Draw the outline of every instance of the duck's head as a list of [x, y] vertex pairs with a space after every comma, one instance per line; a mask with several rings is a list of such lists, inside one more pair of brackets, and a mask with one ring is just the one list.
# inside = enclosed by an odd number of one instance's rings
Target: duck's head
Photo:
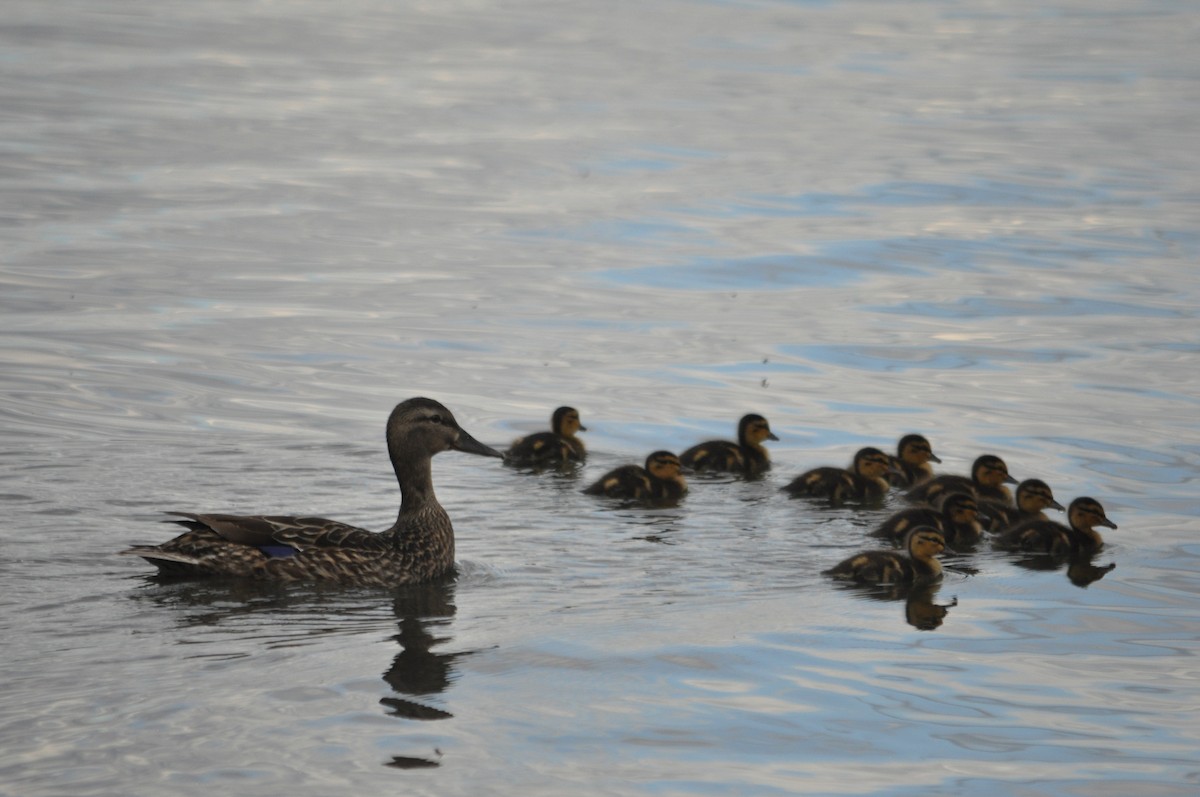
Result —
[[681, 476], [682, 466], [679, 457], [668, 451], [656, 451], [649, 455], [645, 462], [645, 469], [659, 480], [674, 480]]
[[770, 430], [769, 424], [766, 418], [757, 414], [747, 414], [740, 421], [738, 427], [738, 440], [742, 445], [759, 446], [766, 440], [776, 441], [780, 439]]
[[1017, 506], [1024, 512], [1031, 513], [1040, 513], [1043, 509], [1050, 508], [1063, 511], [1064, 507], [1054, 499], [1051, 489], [1045, 482], [1037, 479], [1028, 479], [1021, 482], [1016, 489], [1015, 497]]
[[564, 437], [572, 437], [578, 432], [588, 430], [581, 424], [579, 412], [575, 408], [567, 406], [561, 406], [554, 411], [551, 421], [551, 427], [554, 432]]
[[977, 458], [973, 464], [971, 472], [973, 480], [982, 485], [990, 487], [997, 487], [1009, 483], [1016, 484], [1017, 480], [1009, 475], [1006, 463], [1000, 457], [986, 454]]
[[929, 563], [942, 553], [947, 551], [947, 546], [943, 534], [930, 526], [918, 526], [909, 533], [906, 539], [906, 550], [913, 559]]
[[389, 450], [394, 460], [398, 457], [410, 459], [422, 455], [430, 457], [442, 451], [451, 450], [502, 458], [503, 454], [480, 442], [459, 426], [452, 413], [442, 404], [432, 399], [417, 397], [402, 402], [394, 408], [388, 420], [386, 433]]
[[932, 452], [931, 444], [924, 436], [917, 434], [909, 434], [900, 439], [897, 449], [897, 458], [902, 461], [911, 465], [920, 466], [930, 462], [941, 463], [941, 459]]
[[966, 493], [952, 493], [944, 498], [941, 504], [943, 516], [956, 524], [969, 524], [978, 519], [979, 511], [978, 503], [974, 497]]
[[884, 452], [876, 448], [869, 447], [861, 449], [855, 454], [853, 462], [853, 471], [863, 477], [870, 479], [882, 479], [893, 467], [891, 457]]
[[1105, 511], [1099, 502], [1089, 497], [1079, 497], [1072, 501], [1068, 509], [1068, 517], [1072, 527], [1083, 530], [1090, 530], [1097, 526], [1101, 526], [1117, 530], [1117, 525], [1106, 517]]

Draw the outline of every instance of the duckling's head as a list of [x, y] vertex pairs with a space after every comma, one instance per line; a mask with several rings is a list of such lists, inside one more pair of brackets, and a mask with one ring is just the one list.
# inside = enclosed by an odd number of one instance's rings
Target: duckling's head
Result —
[[1032, 513], [1040, 513], [1043, 509], [1051, 508], [1063, 511], [1064, 507], [1054, 499], [1051, 489], [1045, 482], [1037, 479], [1028, 479], [1021, 482], [1016, 489], [1015, 497], [1017, 505], [1023, 512]]
[[453, 415], [444, 405], [432, 399], [417, 397], [405, 400], [394, 408], [387, 422], [386, 435], [389, 451], [394, 461], [401, 459], [416, 459], [422, 456], [430, 457], [442, 451], [451, 450], [502, 458], [503, 454], [477, 440], [460, 427]]
[[978, 504], [974, 497], [966, 493], [952, 493], [944, 498], [941, 505], [944, 516], [956, 524], [969, 524], [977, 519], [979, 512]]
[[1006, 463], [999, 457], [985, 454], [976, 459], [972, 467], [972, 477], [977, 483], [990, 487], [997, 487], [1007, 483], [1016, 483], [1016, 479], [1009, 475]]
[[1072, 501], [1068, 509], [1068, 517], [1072, 528], [1089, 531], [1098, 525], [1116, 530], [1118, 526], [1106, 517], [1104, 510], [1100, 503], [1091, 497], [1079, 497]]
[[853, 465], [854, 472], [863, 477], [870, 479], [882, 479], [892, 468], [892, 461], [890, 456], [877, 448], [867, 447], [859, 450], [854, 456]]
[[908, 434], [900, 439], [897, 449], [899, 459], [906, 463], [917, 466], [923, 465], [931, 461], [941, 464], [941, 460], [932, 451], [931, 444], [924, 436], [917, 434]]
[[935, 557], [947, 550], [946, 542], [942, 534], [934, 528], [927, 526], [918, 526], [909, 533], [906, 539], [906, 550], [913, 559], [925, 562], [935, 561]]
[[740, 444], [759, 448], [764, 441], [769, 440], [777, 441], [779, 439], [770, 429], [768, 421], [763, 416], [755, 414], [747, 414], [740, 420], [738, 428], [738, 439]]
[[568, 406], [563, 406], [556, 409], [552, 415], [551, 428], [556, 434], [565, 437], [573, 437], [578, 431], [587, 431], [586, 427], [582, 425], [578, 410]]
[[682, 466], [680, 459], [674, 454], [668, 451], [656, 451], [648, 456], [645, 463], [645, 469], [655, 477], [662, 480], [673, 480], [679, 478], [681, 474]]

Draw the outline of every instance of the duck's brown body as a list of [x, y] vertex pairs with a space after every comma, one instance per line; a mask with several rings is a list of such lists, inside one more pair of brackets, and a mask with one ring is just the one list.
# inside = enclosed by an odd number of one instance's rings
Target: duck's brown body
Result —
[[698, 472], [720, 472], [737, 473], [752, 476], [764, 473], [771, 465], [769, 455], [763, 445], [763, 441], [780, 439], [771, 431], [766, 419], [762, 415], [748, 414], [740, 420], [738, 428], [738, 442], [715, 440], [696, 445], [684, 451], [679, 457], [684, 466]]
[[453, 572], [455, 553], [454, 531], [449, 517], [434, 495], [431, 474], [431, 457], [442, 450], [454, 450], [498, 457], [502, 454], [480, 443], [459, 427], [452, 414], [437, 401], [417, 397], [401, 403], [392, 411], [387, 428], [388, 448], [403, 497], [396, 524], [381, 534], [323, 518], [295, 516], [243, 516], [216, 514], [176, 513], [188, 531], [161, 545], [133, 547], [121, 553], [141, 556], [160, 568], [164, 575], [188, 577], [221, 576], [284, 582], [317, 581], [386, 586], [434, 580]]

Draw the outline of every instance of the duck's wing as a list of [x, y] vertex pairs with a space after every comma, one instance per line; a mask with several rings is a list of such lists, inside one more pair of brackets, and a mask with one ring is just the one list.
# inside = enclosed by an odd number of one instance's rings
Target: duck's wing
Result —
[[226, 541], [257, 548], [284, 545], [300, 550], [311, 548], [342, 548], [378, 550], [387, 546], [385, 540], [378, 534], [340, 522], [318, 517], [273, 515], [269, 516], [246, 516], [181, 512], [170, 512], [169, 514], [184, 518], [180, 523], [194, 530], [204, 529], [214, 533]]

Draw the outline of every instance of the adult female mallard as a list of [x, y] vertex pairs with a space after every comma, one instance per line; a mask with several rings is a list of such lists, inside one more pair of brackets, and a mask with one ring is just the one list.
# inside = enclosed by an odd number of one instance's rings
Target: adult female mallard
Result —
[[1005, 484], [1016, 484], [1016, 479], [1010, 476], [1005, 462], [997, 456], [985, 454], [977, 458], [972, 466], [970, 477], [947, 475], [937, 476], [916, 486], [905, 494], [908, 500], [937, 506], [943, 497], [952, 492], [968, 492], [980, 500], [995, 501], [1012, 504], [1012, 497]]
[[431, 474], [431, 458], [446, 449], [501, 458], [501, 453], [481, 443], [460, 427], [448, 408], [429, 398], [411, 398], [394, 407], [385, 428], [388, 450], [403, 498], [395, 524], [380, 534], [324, 518], [299, 516], [244, 516], [172, 512], [185, 520], [173, 521], [190, 529], [179, 536], [159, 545], [137, 545], [120, 553], [140, 556], [159, 567], [162, 575], [189, 577], [226, 576], [281, 582], [318, 581], [387, 586], [435, 580], [454, 570], [455, 542], [451, 520], [434, 495]]
[[988, 518], [988, 530], [993, 533], [1000, 533], [1009, 528], [1027, 520], [1047, 520], [1043, 510], [1051, 508], [1064, 512], [1064, 507], [1055, 500], [1050, 487], [1043, 481], [1036, 479], [1028, 479], [1021, 482], [1015, 490], [1015, 506], [995, 501], [981, 502], [981, 509]]
[[941, 531], [947, 544], [957, 548], [974, 545], [982, 538], [982, 529], [979, 519], [979, 507], [974, 497], [965, 493], [952, 493], [943, 499], [940, 511], [929, 507], [914, 507], [901, 510], [892, 515], [870, 534], [899, 544], [914, 527], [927, 526]]
[[892, 458], [877, 448], [869, 447], [861, 449], [855, 454], [851, 468], [821, 467], [805, 472], [791, 481], [783, 490], [795, 496], [828, 498], [832, 503], [841, 503], [847, 500], [880, 500], [891, 487], [885, 478], [892, 467]]
[[686, 479], [682, 476], [680, 459], [669, 451], [655, 451], [647, 457], [644, 467], [636, 465], [626, 465], [612, 470], [583, 491], [585, 494], [652, 502], [673, 502], [681, 498], [687, 490]]
[[1117, 530], [1117, 525], [1107, 518], [1103, 508], [1098, 501], [1089, 497], [1080, 497], [1072, 501], [1067, 510], [1069, 526], [1048, 520], [1032, 519], [1024, 521], [1009, 529], [994, 540], [994, 545], [1001, 549], [1053, 554], [1057, 556], [1098, 551], [1103, 545], [1103, 540], [1094, 527], [1101, 526]]
[[578, 410], [568, 406], [557, 407], [552, 415], [550, 431], [532, 434], [515, 440], [504, 455], [506, 463], [517, 467], [546, 468], [559, 468], [574, 462], [582, 462], [586, 457], [586, 450], [582, 441], [575, 435], [579, 432], [588, 430], [581, 423]]
[[684, 451], [680, 458], [684, 466], [696, 471], [726, 472], [739, 473], [751, 476], [763, 473], [770, 468], [770, 458], [762, 442], [769, 440], [778, 441], [778, 437], [771, 431], [767, 420], [761, 415], [747, 414], [738, 422], [738, 443], [719, 440], [705, 442], [694, 446]]
[[889, 482], [895, 487], [910, 488], [933, 478], [934, 474], [930, 462], [942, 463], [940, 459], [933, 453], [930, 442], [923, 436], [918, 434], [908, 434], [900, 439], [897, 446], [897, 454], [893, 460], [893, 469], [888, 475]]
[[888, 584], [929, 582], [939, 579], [942, 574], [942, 565], [936, 557], [947, 549], [943, 535], [934, 528], [919, 526], [911, 531], [905, 539], [905, 551], [867, 551], [856, 554], [822, 573], [835, 578], [863, 583], [884, 583]]

